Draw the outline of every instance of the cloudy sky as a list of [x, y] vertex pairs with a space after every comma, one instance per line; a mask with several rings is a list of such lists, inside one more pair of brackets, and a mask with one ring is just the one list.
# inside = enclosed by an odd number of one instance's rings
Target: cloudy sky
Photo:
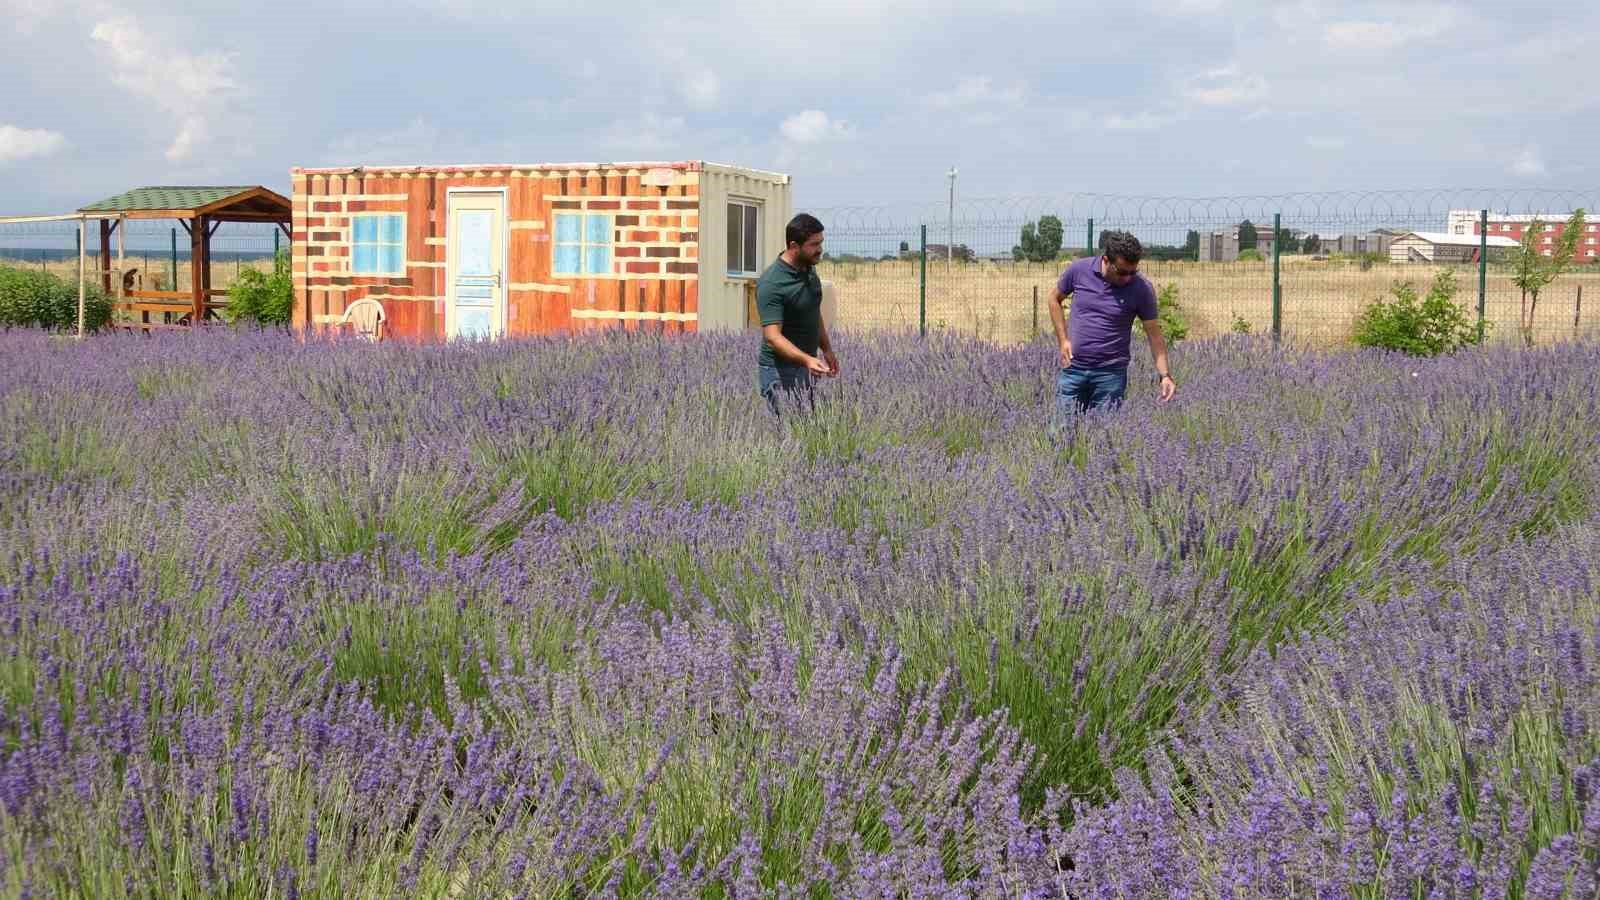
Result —
[[1083, 192], [1201, 197], [1324, 190], [1453, 187], [1592, 187], [1600, 182], [1600, 95], [1592, 85], [1593, 48], [1600, 45], [1600, 4], [1560, 4], [1533, 15], [1507, 3], [1233, 3], [1193, 0], [1081, 4], [994, 0], [985, 8], [936, 0], [812, 0], [808, 3], [720, 0], [655, 4], [428, 0], [206, 3], [184, 12], [178, 3], [0, 0], [0, 28], [10, 30], [0, 65], [0, 215], [60, 211], [140, 183], [263, 183], [286, 191], [290, 165], [706, 159], [790, 172], [802, 208], [942, 200], [954, 165], [961, 197]]

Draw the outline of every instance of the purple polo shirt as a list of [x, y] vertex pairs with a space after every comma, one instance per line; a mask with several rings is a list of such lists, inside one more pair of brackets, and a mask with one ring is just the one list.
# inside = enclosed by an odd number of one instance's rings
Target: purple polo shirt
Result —
[[1072, 346], [1074, 365], [1091, 368], [1126, 366], [1130, 360], [1131, 330], [1135, 317], [1146, 321], [1158, 318], [1157, 294], [1152, 284], [1140, 274], [1121, 287], [1113, 287], [1100, 272], [1101, 256], [1078, 259], [1068, 266], [1058, 281], [1059, 292], [1072, 298], [1068, 320], [1068, 336]]

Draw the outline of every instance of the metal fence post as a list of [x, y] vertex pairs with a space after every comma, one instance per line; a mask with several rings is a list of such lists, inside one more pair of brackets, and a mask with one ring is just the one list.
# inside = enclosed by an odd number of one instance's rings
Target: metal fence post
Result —
[[1086, 256], [1094, 256], [1094, 220], [1091, 216], [1087, 221], [1086, 250]]
[[168, 286], [168, 290], [177, 291], [177, 250], [176, 227], [170, 228], [170, 238], [171, 244], [169, 274], [170, 274], [170, 282]]
[[[1030, 340], [1037, 338], [1039, 332], [1038, 321], [1038, 306], [1039, 290], [1038, 285], [1034, 285], [1032, 289], [1032, 331], [1030, 335]], [[1581, 298], [1581, 287], [1580, 289], [1580, 300]]]
[[927, 278], [927, 227], [924, 223], [920, 229], [920, 248], [919, 252], [920, 262], [919, 285], [919, 333], [921, 337], [926, 337], [926, 300]]
[[1274, 342], [1281, 340], [1281, 287], [1280, 262], [1282, 241], [1281, 220], [1281, 213], [1275, 213], [1273, 229], [1272, 306], [1272, 330]]
[[1478, 289], [1478, 342], [1482, 344], [1486, 331], [1486, 280], [1487, 258], [1488, 210], [1483, 208], [1480, 212], [1479, 284]]
[[273, 237], [273, 257], [275, 262], [280, 250], [280, 246], [279, 242], [281, 231], [275, 227], [272, 233]]

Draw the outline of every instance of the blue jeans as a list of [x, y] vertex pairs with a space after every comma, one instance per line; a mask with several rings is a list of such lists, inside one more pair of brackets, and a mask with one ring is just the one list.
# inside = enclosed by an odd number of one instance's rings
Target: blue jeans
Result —
[[1062, 418], [1092, 409], [1114, 409], [1120, 405], [1124, 397], [1127, 385], [1127, 366], [1112, 366], [1097, 368], [1081, 367], [1075, 364], [1060, 370], [1057, 387], [1057, 409]]
[[776, 366], [758, 365], [758, 385], [760, 394], [766, 401], [771, 412], [775, 414], [780, 414], [777, 392], [780, 386], [798, 406], [803, 391], [807, 404], [814, 407], [813, 381], [809, 370], [804, 367], [784, 365]]

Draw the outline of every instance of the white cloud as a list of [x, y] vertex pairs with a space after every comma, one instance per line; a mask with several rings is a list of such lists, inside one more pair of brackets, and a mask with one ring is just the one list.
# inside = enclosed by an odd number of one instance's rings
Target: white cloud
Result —
[[58, 132], [41, 129], [26, 129], [7, 124], [0, 124], [0, 165], [23, 159], [48, 156], [57, 152], [66, 145], [66, 138]]
[[1336, 50], [1371, 52], [1388, 52], [1418, 41], [1435, 38], [1455, 28], [1461, 20], [1460, 12], [1452, 6], [1425, 5], [1416, 7], [1402, 8], [1399, 12], [1400, 18], [1384, 20], [1355, 20], [1334, 22], [1322, 27], [1322, 38], [1325, 45]]
[[650, 111], [637, 118], [622, 120], [613, 123], [599, 138], [601, 148], [631, 159], [642, 159], [654, 156], [673, 155], [683, 145], [688, 123], [680, 116], [664, 116]]
[[713, 108], [718, 104], [721, 94], [720, 83], [715, 73], [709, 70], [701, 70], [690, 75], [681, 82], [680, 93], [692, 108], [704, 110]]
[[1208, 106], [1230, 106], [1252, 103], [1262, 100], [1268, 95], [1269, 89], [1266, 79], [1259, 73], [1245, 73], [1236, 62], [1225, 66], [1209, 70], [1196, 76], [1182, 88], [1183, 95], [1191, 101]]
[[348, 134], [335, 139], [328, 147], [331, 165], [409, 165], [436, 161], [435, 156], [438, 150], [440, 130], [419, 115], [402, 127], [396, 129]]
[[1520, 177], [1541, 177], [1547, 174], [1547, 166], [1535, 147], [1530, 146], [1522, 149], [1511, 163], [1511, 173]]
[[1176, 116], [1152, 113], [1148, 111], [1143, 111], [1132, 115], [1114, 114], [1104, 121], [1104, 128], [1115, 131], [1152, 131], [1161, 129], [1171, 124], [1177, 120]]
[[30, 36], [40, 22], [52, 16], [61, 4], [57, 0], [0, 0], [0, 16], [7, 20], [18, 33]]
[[114, 83], [158, 107], [170, 117], [176, 136], [164, 154], [170, 162], [179, 163], [191, 160], [212, 141], [217, 118], [231, 116], [242, 90], [230, 74], [232, 58], [216, 51], [198, 54], [183, 52], [161, 40], [131, 16], [124, 15], [96, 22], [90, 34], [111, 62]]
[[1148, 4], [1147, 10], [1159, 16], [1180, 18], [1216, 14], [1223, 8], [1223, 0], [1163, 0], [1165, 1]]
[[780, 126], [780, 131], [784, 138], [796, 143], [818, 143], [832, 138], [848, 136], [852, 131], [846, 122], [832, 119], [823, 111], [812, 109], [794, 114], [785, 119]]
[[1002, 107], [1015, 108], [1021, 106], [1025, 91], [1020, 83], [998, 88], [988, 76], [963, 78], [953, 89], [932, 94], [925, 98], [928, 104], [937, 109], [953, 109], [975, 107]]

